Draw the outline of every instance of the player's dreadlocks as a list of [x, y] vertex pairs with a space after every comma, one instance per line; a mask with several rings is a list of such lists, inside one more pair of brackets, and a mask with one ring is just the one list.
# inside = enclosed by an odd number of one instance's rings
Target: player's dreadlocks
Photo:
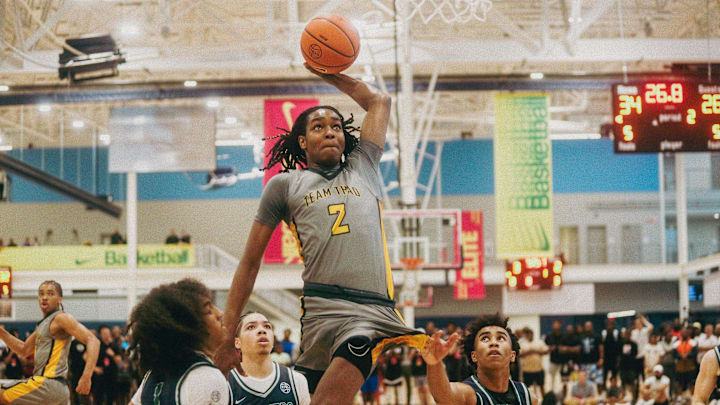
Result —
[[351, 126], [354, 120], [352, 113], [346, 121], [343, 116], [336, 108], [329, 106], [316, 106], [308, 109], [301, 113], [298, 117], [290, 130], [279, 128], [283, 133], [274, 137], [264, 139], [271, 139], [280, 138], [268, 154], [270, 158], [267, 165], [263, 170], [268, 170], [276, 164], [281, 163], [283, 168], [280, 172], [286, 172], [292, 169], [296, 169], [298, 165], [303, 168], [307, 166], [307, 161], [305, 151], [299, 146], [298, 137], [306, 135], [307, 117], [313, 112], [320, 109], [328, 109], [336, 113], [340, 118], [345, 139], [345, 147], [342, 155], [346, 158], [355, 147], [359, 140], [353, 133], [358, 132], [359, 128]]

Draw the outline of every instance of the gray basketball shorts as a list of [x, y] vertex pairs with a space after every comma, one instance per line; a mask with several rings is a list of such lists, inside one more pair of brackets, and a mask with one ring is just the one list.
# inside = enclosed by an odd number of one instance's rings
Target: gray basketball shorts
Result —
[[25, 380], [17, 380], [2, 384], [3, 393], [2, 396], [5, 401], [14, 405], [35, 405], [39, 404], [48, 405], [64, 405], [68, 403], [70, 394], [68, 386], [63, 382], [50, 378], [39, 376], [34, 376]]
[[[327, 369], [334, 355], [343, 344], [351, 346], [345, 349], [359, 358], [370, 354], [373, 367], [377, 359], [384, 351], [397, 346], [407, 345], [421, 350], [429, 337], [422, 332], [407, 327], [399, 312], [395, 308], [385, 305], [359, 303], [342, 299], [313, 296], [303, 296], [301, 300], [302, 311], [301, 322], [301, 338], [299, 354], [296, 364], [300, 369], [322, 371]], [[351, 338], [356, 343], [348, 342]]]

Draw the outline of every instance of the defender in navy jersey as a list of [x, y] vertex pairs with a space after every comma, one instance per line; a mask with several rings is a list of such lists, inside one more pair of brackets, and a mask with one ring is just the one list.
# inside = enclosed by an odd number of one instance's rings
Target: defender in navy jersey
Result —
[[69, 349], [73, 337], [87, 346], [88, 359], [76, 388], [76, 392], [86, 395], [90, 392], [92, 376], [99, 352], [100, 342], [87, 328], [61, 309], [63, 294], [61, 284], [49, 279], [41, 284], [38, 291], [38, 302], [44, 318], [38, 323], [34, 332], [24, 341], [18, 339], [0, 326], [0, 337], [13, 352], [24, 358], [34, 353], [34, 367], [33, 376], [28, 379], [15, 381], [4, 384], [0, 390], [0, 403], [18, 405], [42, 404], [47, 405], [66, 405], [70, 396], [67, 380]]
[[716, 346], [713, 350], [708, 351], [703, 357], [701, 361], [700, 368], [695, 384], [692, 401], [694, 405], [700, 405], [707, 404], [712, 393], [715, 398], [720, 390], [720, 346]]
[[162, 285], [153, 289], [133, 310], [130, 318], [132, 347], [138, 357], [141, 369], [147, 372], [130, 405], [233, 405], [231, 392], [225, 376], [213, 364], [209, 357], [222, 342], [225, 334], [221, 321], [223, 313], [213, 304], [210, 291], [201, 283], [195, 280], [185, 279], [175, 283]]
[[459, 405], [537, 405], [537, 399], [531, 396], [526, 385], [510, 379], [510, 363], [516, 361], [519, 350], [519, 345], [515, 336], [507, 325], [507, 319], [496, 315], [479, 318], [471, 324], [463, 341], [464, 350], [469, 362], [475, 366], [476, 370], [474, 374], [462, 382], [450, 383], [442, 360], [459, 341], [460, 335], [455, 333], [445, 342], [441, 337], [442, 332], [435, 332], [421, 353], [427, 364], [428, 384], [432, 395], [438, 405], [448, 404]]
[[[391, 98], [365, 83], [342, 74], [324, 75], [307, 68], [351, 98], [367, 112], [362, 124], [359, 139], [353, 135], [352, 118], [346, 119], [332, 106], [319, 106], [306, 110], [297, 118], [291, 130], [282, 135], [271, 152], [267, 168], [280, 163], [286, 171], [270, 179], [263, 192], [258, 211], [228, 296], [225, 323], [229, 330], [234, 329], [252, 291], [264, 251], [275, 228], [282, 221], [286, 222], [297, 238], [304, 263], [302, 309], [302, 335], [296, 369], [307, 377], [314, 404], [350, 404], [381, 353], [394, 345], [405, 344], [421, 348], [427, 339], [426, 335], [407, 327], [395, 307], [393, 285], [382, 220], [380, 159], [384, 147], [391, 106]], [[216, 361], [225, 364], [234, 357], [233, 337], [230, 333]]]
[[289, 368], [273, 362], [270, 357], [275, 340], [273, 326], [263, 314], [252, 312], [244, 315], [241, 319], [236, 332], [235, 347], [242, 352], [242, 369], [246, 375], [242, 376], [237, 369], [232, 369], [228, 378], [235, 402], [244, 405], [268, 405], [272, 404], [295, 405], [310, 405], [310, 396], [307, 381], [303, 375]]

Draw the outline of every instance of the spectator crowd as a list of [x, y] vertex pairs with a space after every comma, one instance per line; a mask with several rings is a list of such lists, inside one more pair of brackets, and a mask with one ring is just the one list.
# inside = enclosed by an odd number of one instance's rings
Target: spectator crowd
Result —
[[[544, 405], [585, 405], [608, 404], [653, 405], [688, 404], [702, 356], [720, 343], [720, 324], [683, 324], [678, 319], [656, 327], [640, 315], [626, 328], [616, 328], [614, 319], [608, 319], [603, 330], [595, 330], [592, 322], [574, 325], [557, 320], [553, 322], [551, 331], [544, 336], [535, 336], [535, 332], [528, 327], [513, 331], [519, 337], [520, 349], [518, 359], [511, 367], [512, 378], [526, 383]], [[100, 353], [93, 378], [91, 395], [78, 395], [74, 389], [85, 365], [85, 346], [74, 340], [70, 349], [70, 368], [69, 381], [73, 392], [72, 404], [104, 405], [127, 404], [143, 378], [129, 355], [130, 343], [122, 327], [101, 325], [95, 332], [101, 343]], [[397, 348], [380, 355], [378, 365], [363, 386], [356, 402], [370, 405], [433, 404], [427, 385], [425, 362], [416, 349]], [[2, 357], [0, 364], [0, 379], [20, 379], [32, 376], [33, 358], [21, 358], [1, 345]], [[457, 345], [443, 361], [450, 381], [462, 381], [473, 373], [461, 346]], [[292, 331], [284, 330], [282, 339], [276, 342], [271, 358], [278, 364], [292, 366], [298, 354], [298, 345], [292, 339]], [[442, 332], [447, 337], [456, 332], [464, 335], [463, 329], [450, 321]], [[426, 333], [432, 334], [438, 330], [431, 320], [425, 326]], [[714, 393], [711, 399], [717, 401], [720, 396]]]

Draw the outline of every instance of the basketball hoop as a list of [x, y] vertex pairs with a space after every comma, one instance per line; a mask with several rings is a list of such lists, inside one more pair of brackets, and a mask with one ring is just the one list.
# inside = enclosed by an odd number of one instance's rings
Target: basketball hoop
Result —
[[419, 271], [425, 258], [417, 257], [399, 258], [403, 266], [403, 283], [400, 292], [397, 307], [428, 307], [432, 305], [432, 287], [428, 286], [422, 299], [421, 300], [420, 293], [421, 289], [419, 277]]
[[424, 262], [424, 258], [416, 257], [409, 257], [405, 258], [400, 258], [401, 263], [402, 262], [404, 270], [417, 270], [422, 263]]
[[443, 20], [446, 24], [461, 23], [466, 23], [474, 19], [481, 22], [486, 21], [487, 15], [492, 6], [492, 0], [408, 0], [412, 10], [407, 18], [410, 19], [418, 15], [424, 24], [428, 24], [430, 20], [437, 16]]

